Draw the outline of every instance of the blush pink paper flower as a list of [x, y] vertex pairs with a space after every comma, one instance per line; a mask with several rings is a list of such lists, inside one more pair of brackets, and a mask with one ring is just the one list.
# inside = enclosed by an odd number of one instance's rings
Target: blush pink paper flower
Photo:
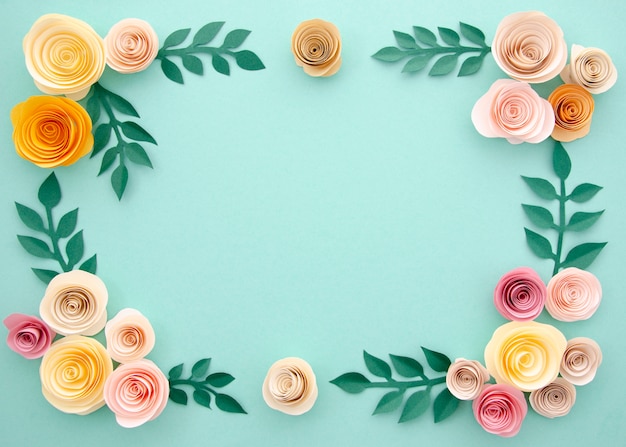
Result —
[[486, 94], [479, 99], [472, 109], [471, 118], [476, 130], [485, 137], [494, 138], [498, 137], [505, 138], [512, 144], [529, 143], [538, 143], [549, 137], [553, 130], [555, 123], [555, 116], [551, 104], [536, 93], [529, 84], [507, 79], [501, 79], [494, 82]]
[[568, 341], [566, 349], [561, 361], [560, 370], [561, 375], [567, 380], [575, 385], [585, 385], [592, 381], [596, 374], [598, 368], [602, 361], [602, 353], [600, 347], [594, 340], [584, 337], [578, 337]]
[[481, 391], [484, 384], [489, 380], [490, 376], [486, 368], [477, 361], [459, 358], [449, 367], [446, 376], [446, 385], [449, 391], [456, 397], [461, 400], [472, 400], [476, 398]]
[[7, 344], [12, 350], [28, 359], [35, 359], [43, 356], [50, 346], [56, 334], [43, 321], [36, 317], [17, 313], [14, 313], [5, 318], [3, 322], [9, 331], [7, 338]]
[[106, 323], [105, 330], [105, 334], [107, 345], [107, 350], [114, 360], [120, 363], [126, 363], [143, 358], [148, 355], [155, 345], [155, 333], [148, 319], [135, 309], [126, 308], [121, 310], [117, 315]]
[[576, 389], [572, 384], [562, 377], [558, 377], [554, 382], [538, 390], [531, 392], [529, 398], [529, 402], [534, 411], [545, 417], [550, 418], [561, 417], [567, 415], [575, 403], [576, 397]]
[[521, 267], [510, 271], [501, 277], [494, 291], [494, 304], [502, 316], [510, 320], [517, 321], [531, 321], [538, 317], [543, 309], [546, 298], [546, 287], [543, 281], [533, 269], [526, 267]]
[[133, 73], [141, 71], [145, 69], [153, 62], [157, 55], [159, 43], [157, 34], [148, 22], [134, 18], [129, 18], [120, 21], [111, 28], [104, 40], [107, 65], [117, 72], [124, 73]]
[[570, 322], [588, 319], [595, 313], [601, 303], [602, 293], [601, 285], [598, 279], [590, 272], [573, 267], [563, 270], [552, 277], [547, 286], [547, 291], [546, 308], [552, 317], [561, 321]]
[[522, 392], [509, 385], [504, 384], [486, 385], [479, 396], [473, 401], [472, 408], [476, 420], [487, 432], [504, 437], [511, 437], [516, 435], [519, 431], [528, 409], [526, 401]]

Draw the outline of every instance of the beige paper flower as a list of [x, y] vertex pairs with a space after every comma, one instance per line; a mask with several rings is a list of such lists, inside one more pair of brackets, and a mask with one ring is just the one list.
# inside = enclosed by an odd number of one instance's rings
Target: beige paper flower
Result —
[[563, 36], [563, 32], [557, 23], [543, 13], [536, 11], [514, 13], [504, 18], [499, 25], [494, 36], [492, 47], [492, 53], [497, 64], [508, 76], [521, 81], [532, 83], [540, 83], [548, 81], [559, 75], [567, 61], [567, 46]]
[[334, 24], [318, 19], [301, 22], [295, 30], [292, 36], [291, 47], [297, 65], [303, 67], [304, 71], [311, 76], [330, 76], [336, 73], [339, 69], [341, 65], [341, 40], [339, 31]]
[[490, 377], [489, 373], [485, 367], [477, 361], [460, 358], [456, 360], [449, 368], [446, 375], [446, 385], [449, 391], [456, 397], [461, 400], [474, 400], [480, 393], [484, 384], [488, 381]]
[[275, 362], [270, 368], [265, 379], [262, 390], [263, 397], [268, 406], [284, 413], [292, 415], [300, 415], [310, 410], [313, 406], [317, 398], [318, 392], [316, 382], [316, 378], [312, 369], [307, 362], [299, 358], [293, 357], [289, 357]]
[[107, 350], [112, 358], [119, 363], [126, 363], [141, 359], [150, 353], [155, 344], [155, 333], [148, 319], [137, 310], [128, 308], [120, 311], [116, 316], [106, 323], [105, 332], [107, 346]]
[[121, 21], [114, 25], [109, 31], [104, 40], [106, 59], [107, 64], [114, 70], [121, 73], [133, 73], [141, 71], [147, 68], [157, 56], [159, 43], [157, 34], [149, 23], [139, 19], [129, 18]]
[[47, 14], [39, 18], [34, 24], [23, 40], [23, 47], [25, 55], [26, 66], [36, 85], [44, 93], [56, 95], [63, 94], [76, 100], [84, 98], [87, 94], [91, 86], [99, 80], [105, 68], [105, 54], [103, 41], [97, 33], [87, 23], [69, 16], [58, 14]]
[[584, 137], [589, 133], [594, 109], [594, 101], [592, 95], [581, 86], [573, 84], [563, 84], [556, 88], [549, 96], [548, 101], [552, 104], [555, 114], [555, 126], [551, 136], [555, 140], [563, 142], [569, 142]]
[[585, 385], [592, 381], [602, 361], [602, 353], [600, 347], [594, 340], [584, 337], [578, 337], [568, 341], [566, 349], [561, 361], [560, 372], [564, 378], [575, 385]]
[[529, 402], [532, 408], [539, 414], [545, 417], [550, 418], [561, 417], [567, 415], [570, 411], [574, 404], [576, 399], [576, 390], [573, 385], [562, 377], [558, 377], [555, 381], [540, 389], [531, 392], [529, 398]]
[[107, 379], [113, 371], [113, 364], [105, 348], [95, 339], [78, 335], [72, 335], [56, 341], [44, 355], [40, 368], [40, 374], [43, 395], [51, 405], [63, 412], [82, 415], [88, 414], [98, 409], [104, 405], [104, 386]]
[[50, 282], [40, 305], [40, 316], [56, 332], [63, 335], [95, 335], [105, 327], [107, 317], [106, 308], [108, 300], [108, 293], [105, 285], [96, 275], [80, 270], [76, 270], [56, 275]]
[[545, 307], [552, 317], [558, 320], [568, 322], [583, 320], [590, 318], [598, 308], [600, 304], [602, 296], [602, 291], [600, 282], [591, 272], [572, 267], [563, 270], [555, 275], [549, 282], [547, 286], [547, 296]]
[[596, 48], [585, 48], [579, 45], [572, 45], [570, 61], [570, 64], [566, 65], [561, 73], [562, 80], [566, 83], [576, 84], [581, 86], [591, 93], [596, 94], [602, 93], [610, 89], [617, 82], [617, 71], [609, 55], [603, 50]]

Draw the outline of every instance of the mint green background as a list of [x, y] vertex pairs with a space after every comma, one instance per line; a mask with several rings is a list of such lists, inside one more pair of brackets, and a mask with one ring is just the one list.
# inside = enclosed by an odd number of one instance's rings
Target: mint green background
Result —
[[[447, 421], [435, 426], [430, 413], [411, 423], [397, 425], [398, 414], [370, 416], [383, 391], [349, 395], [327, 382], [344, 371], [364, 371], [362, 349], [385, 359], [388, 353], [420, 357], [420, 345], [458, 357], [479, 358], [494, 329], [504, 322], [492, 305], [492, 292], [500, 275], [515, 267], [529, 264], [548, 281], [551, 263], [534, 258], [525, 245], [523, 226], [530, 226], [519, 204], [541, 204], [520, 179], [520, 174], [553, 178], [550, 167], [551, 143], [513, 146], [502, 140], [488, 140], [476, 133], [469, 118], [472, 105], [496, 79], [505, 77], [489, 55], [480, 74], [467, 78], [402, 75], [401, 64], [383, 64], [369, 57], [381, 47], [394, 44], [392, 29], [409, 32], [412, 25], [457, 27], [458, 20], [479, 26], [490, 41], [501, 18], [519, 10], [542, 9], [562, 26], [567, 42], [603, 48], [612, 55], [620, 74], [626, 73], [624, 1], [483, 2], [357, 1], [98, 1], [1, 1], [0, 92], [0, 317], [16, 312], [36, 314], [45, 288], [29, 267], [53, 267], [25, 253], [14, 235], [30, 234], [17, 217], [13, 201], [37, 207], [36, 190], [49, 172], [21, 160], [12, 149], [10, 108], [38, 92], [24, 66], [21, 39], [39, 15], [56, 11], [83, 19], [104, 36], [112, 25], [126, 16], [149, 20], [162, 40], [173, 30], [225, 19], [225, 32], [239, 27], [253, 30], [243, 46], [258, 53], [268, 69], [248, 73], [234, 67], [230, 78], [215, 73], [205, 58], [206, 76], [185, 75], [184, 87], [166, 80], [157, 64], [140, 74], [124, 76], [107, 70], [101, 83], [131, 101], [142, 116], [140, 123], [156, 137], [159, 147], [148, 148], [155, 170], [132, 165], [126, 195], [119, 204], [109, 185], [109, 174], [96, 178], [101, 157], [56, 170], [64, 196], [57, 217], [79, 205], [79, 227], [84, 229], [87, 254], [98, 253], [98, 272], [110, 290], [109, 315], [125, 307], [136, 307], [151, 320], [158, 342], [150, 356], [163, 370], [210, 355], [214, 371], [229, 371], [238, 379], [225, 389], [246, 407], [248, 417], [170, 403], [159, 419], [133, 430], [120, 428], [107, 408], [85, 417], [61, 414], [40, 395], [39, 360], [27, 361], [0, 345], [1, 445], [194, 445], [277, 446], [474, 445], [478, 446], [621, 445], [626, 437], [623, 376], [626, 305], [623, 292], [626, 210], [623, 204], [626, 160], [623, 106], [626, 97], [622, 78], [610, 92], [597, 97], [591, 135], [566, 146], [574, 162], [569, 188], [582, 181], [600, 184], [605, 190], [579, 210], [607, 210], [591, 231], [566, 237], [567, 248], [585, 241], [610, 241], [591, 269], [602, 282], [605, 299], [590, 321], [556, 325], [568, 338], [587, 335], [600, 343], [605, 359], [594, 382], [578, 389], [577, 403], [569, 416], [551, 421], [530, 411], [519, 436], [509, 441], [487, 434], [475, 422], [467, 402]], [[316, 406], [302, 417], [291, 417], [267, 408], [259, 391], [266, 372], [275, 359], [299, 355], [313, 366], [320, 387]], [[289, 39], [297, 23], [316, 16], [336, 23], [343, 38], [343, 66], [337, 75], [328, 79], [312, 79], [293, 63]], [[557, 83], [538, 87], [545, 96]], [[539, 321], [556, 323], [544, 314]]]

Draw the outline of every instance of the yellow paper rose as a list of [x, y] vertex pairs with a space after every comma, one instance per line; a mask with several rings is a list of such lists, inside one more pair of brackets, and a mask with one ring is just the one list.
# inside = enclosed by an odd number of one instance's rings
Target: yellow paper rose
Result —
[[19, 156], [41, 167], [48, 168], [71, 165], [92, 150], [94, 140], [92, 133], [92, 122], [85, 109], [76, 102], [68, 98], [48, 96], [34, 96], [23, 102], [18, 104], [12, 109], [11, 116], [13, 127], [13, 138], [16, 151]]
[[485, 349], [485, 363], [488, 371], [495, 378], [498, 383], [507, 383], [522, 391], [530, 391], [544, 387], [555, 380], [558, 375], [562, 357], [567, 345], [567, 341], [563, 334], [553, 326], [534, 322], [511, 322], [498, 327]]

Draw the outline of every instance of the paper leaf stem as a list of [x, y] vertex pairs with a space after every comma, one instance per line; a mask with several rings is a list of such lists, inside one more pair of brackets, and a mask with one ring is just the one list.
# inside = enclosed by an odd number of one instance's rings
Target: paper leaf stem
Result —
[[552, 274], [554, 275], [564, 268], [570, 267], [587, 268], [595, 259], [607, 242], [595, 243], [583, 243], [571, 249], [563, 260], [564, 237], [566, 232], [580, 232], [589, 228], [600, 218], [604, 211], [590, 212], [574, 212], [567, 222], [566, 205], [569, 201], [580, 203], [587, 202], [603, 188], [590, 183], [584, 183], [575, 187], [571, 193], [567, 194], [565, 182], [571, 172], [572, 166], [571, 160], [567, 152], [561, 143], [556, 140], [552, 158], [553, 170], [558, 178], [559, 188], [557, 193], [557, 188], [545, 179], [521, 176], [534, 193], [540, 198], [558, 202], [558, 212], [556, 220], [551, 211], [543, 207], [526, 204], [522, 204], [523, 210], [531, 222], [536, 226], [543, 229], [556, 231], [557, 237], [556, 250], [553, 251], [552, 245], [549, 239], [532, 230], [525, 228], [527, 244], [533, 253], [540, 258], [553, 260], [554, 266]]
[[230, 75], [230, 64], [224, 56], [232, 57], [240, 68], [250, 71], [263, 70], [265, 66], [258, 56], [250, 50], [232, 51], [242, 45], [250, 33], [250, 30], [236, 29], [227, 33], [220, 47], [208, 46], [221, 30], [225, 22], [211, 22], [200, 28], [194, 35], [190, 44], [186, 47], [172, 48], [183, 44], [190, 34], [191, 29], [183, 29], [175, 31], [168, 36], [156, 57], [161, 61], [162, 71], [168, 79], [180, 84], [184, 83], [183, 75], [179, 66], [171, 60], [172, 56], [179, 57], [184, 68], [191, 73], [198, 75], [204, 75], [204, 67], [201, 59], [193, 54], [207, 54], [211, 56], [211, 63], [214, 70], [226, 76]]
[[[413, 26], [413, 35], [398, 31], [393, 31], [398, 46], [383, 47], [371, 57], [381, 61], [393, 63], [408, 58], [402, 70], [403, 73], [413, 73], [423, 70], [430, 62], [432, 58], [436, 59], [429, 72], [429, 76], [441, 76], [446, 75], [454, 71], [462, 54], [469, 53], [478, 53], [478, 55], [466, 58], [462, 63], [458, 73], [458, 77], [471, 75], [477, 72], [482, 65], [484, 58], [492, 50], [485, 42], [485, 36], [479, 28], [460, 22], [460, 34], [450, 28], [438, 27], [439, 38], [445, 45], [440, 44], [436, 35], [428, 29], [418, 26]], [[461, 35], [470, 42], [477, 46], [465, 46], [461, 44]]]
[[[68, 212], [61, 217], [56, 225], [53, 216], [53, 209], [61, 202], [61, 188], [53, 171], [41, 185], [38, 192], [38, 199], [44, 207], [45, 220], [36, 210], [15, 201], [17, 213], [23, 223], [30, 229], [45, 236], [49, 242], [28, 235], [17, 235], [18, 240], [24, 249], [33, 256], [46, 259], [51, 259], [58, 262], [61, 272], [67, 272], [73, 270], [83, 257], [84, 253], [83, 229], [75, 233], [78, 216], [78, 208]], [[60, 272], [48, 269], [32, 268], [32, 270], [39, 279], [47, 284]], [[97, 258], [95, 254], [80, 265], [78, 269], [96, 274]], [[60, 240], [69, 238], [65, 245], [65, 250], [61, 251]]]
[[183, 405], [187, 405], [188, 399], [187, 391], [180, 389], [180, 386], [189, 386], [193, 388], [192, 397], [197, 404], [210, 409], [213, 399], [217, 408], [225, 412], [247, 414], [241, 405], [232, 397], [226, 394], [217, 392], [214, 388], [223, 388], [235, 380], [233, 376], [227, 373], [220, 372], [216, 373], [208, 374], [211, 362], [211, 358], [205, 358], [194, 363], [191, 370], [191, 375], [186, 379], [181, 378], [185, 364], [180, 364], [172, 368], [168, 373], [169, 385], [169, 398], [176, 403]]

